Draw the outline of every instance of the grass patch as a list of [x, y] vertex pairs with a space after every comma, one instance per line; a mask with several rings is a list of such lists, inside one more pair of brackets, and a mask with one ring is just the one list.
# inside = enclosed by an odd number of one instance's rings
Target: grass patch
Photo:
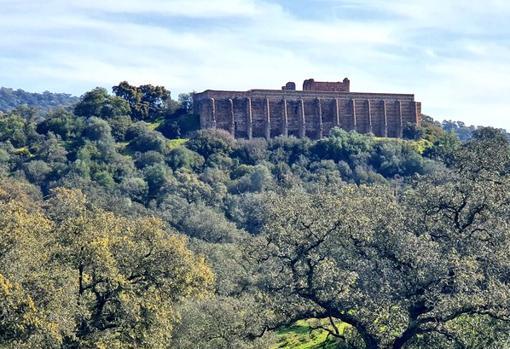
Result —
[[188, 140], [189, 139], [183, 138], [179, 138], [177, 139], [172, 139], [167, 142], [167, 147], [169, 150], [183, 146]]
[[422, 155], [428, 148], [432, 147], [433, 143], [426, 139], [412, 140], [411, 140], [396, 138], [374, 137], [373, 137], [377, 144], [378, 143], [387, 143], [408, 144], [414, 150], [419, 154]]
[[159, 118], [147, 124], [147, 127], [148, 129], [153, 131], [157, 129], [161, 124], [164, 120], [164, 118]]
[[[309, 319], [311, 320], [300, 320], [293, 325], [279, 330], [276, 335], [278, 339], [276, 345], [271, 348], [272, 349], [333, 349], [338, 347], [338, 342], [330, 336], [328, 339], [328, 332], [323, 330], [312, 330], [312, 326], [315, 326], [319, 320], [322, 326], [328, 326], [328, 322], [324, 320]], [[348, 325], [339, 321], [336, 325], [342, 335], [349, 325]]]
[[13, 153], [16, 155], [25, 156], [32, 158], [33, 156], [33, 154], [29, 151], [28, 147], [23, 147], [15, 149]]

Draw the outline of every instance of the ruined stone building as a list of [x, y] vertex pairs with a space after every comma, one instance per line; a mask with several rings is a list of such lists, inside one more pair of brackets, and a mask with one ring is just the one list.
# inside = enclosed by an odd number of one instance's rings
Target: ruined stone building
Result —
[[369, 93], [350, 92], [350, 81], [346, 78], [341, 82], [319, 82], [312, 79], [303, 81], [303, 90], [296, 90], [296, 83], [288, 82], [281, 90], [269, 90], [255, 89], [247, 91], [228, 91], [208, 90], [193, 95], [194, 112], [200, 116], [200, 128], [217, 128], [226, 130], [237, 138], [248, 138], [263, 137], [267, 139], [281, 135], [287, 136], [306, 137], [317, 139], [327, 136], [333, 127], [339, 127], [348, 130], [355, 130], [361, 133], [372, 133], [377, 136], [386, 137], [402, 137], [403, 128], [409, 123], [420, 125], [421, 119], [421, 103], [415, 101], [413, 94]]

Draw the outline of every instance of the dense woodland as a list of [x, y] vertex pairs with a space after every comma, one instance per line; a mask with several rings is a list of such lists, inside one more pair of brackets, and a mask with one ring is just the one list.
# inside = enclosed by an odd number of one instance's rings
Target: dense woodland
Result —
[[[407, 126], [402, 140], [382, 138], [334, 129], [328, 137], [318, 141], [280, 137], [269, 140], [235, 140], [222, 130], [198, 130], [189, 94], [174, 100], [164, 86], [132, 86], [125, 82], [113, 87], [113, 94], [100, 87], [85, 93], [77, 103], [48, 111], [24, 106], [0, 113], [0, 348], [261, 348], [296, 348], [307, 340], [319, 343], [301, 348], [502, 348], [510, 345], [510, 145], [506, 133], [497, 129], [468, 127], [460, 122], [436, 122], [426, 116], [421, 127]], [[294, 343], [288, 333], [304, 322], [307, 332]]]

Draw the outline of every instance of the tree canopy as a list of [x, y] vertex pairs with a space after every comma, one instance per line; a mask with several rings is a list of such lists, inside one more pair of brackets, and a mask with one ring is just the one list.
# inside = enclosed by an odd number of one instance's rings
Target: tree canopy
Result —
[[421, 126], [406, 127], [405, 139], [382, 138], [336, 129], [320, 140], [279, 136], [273, 139], [237, 140], [221, 129], [197, 130], [198, 117], [192, 114], [190, 94], [172, 100], [167, 89], [152, 85], [132, 86], [125, 81], [114, 88], [114, 95], [100, 87], [85, 93], [75, 105], [42, 113], [23, 106], [0, 114], [0, 348], [287, 348], [318, 345], [331, 349], [505, 348], [510, 340], [509, 188], [510, 150], [506, 132], [491, 128], [470, 128], [460, 123], [439, 123], [426, 116]]

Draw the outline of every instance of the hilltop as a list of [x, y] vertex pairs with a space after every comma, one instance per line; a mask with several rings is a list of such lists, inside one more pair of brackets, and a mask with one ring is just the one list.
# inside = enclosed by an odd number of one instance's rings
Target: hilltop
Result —
[[21, 343], [28, 347], [74, 347], [87, 345], [194, 348], [331, 348], [420, 348], [424, 347], [455, 348], [445, 329], [470, 349], [505, 343], [508, 332], [506, 299], [510, 299], [506, 280], [510, 237], [507, 233], [510, 149], [506, 134], [493, 128], [471, 128], [457, 122], [438, 123], [426, 116], [421, 126], [407, 128], [403, 139], [379, 137], [334, 128], [328, 136], [318, 140], [290, 137], [245, 140], [233, 138], [228, 132], [217, 129], [199, 130], [187, 94], [174, 100], [166, 88], [151, 85], [133, 86], [125, 82], [114, 87], [114, 95], [99, 87], [87, 92], [72, 106], [55, 109], [35, 118], [23, 107], [0, 113], [0, 295], [9, 301], [0, 304], [6, 316], [0, 326], [10, 337], [0, 335], [0, 342]]

